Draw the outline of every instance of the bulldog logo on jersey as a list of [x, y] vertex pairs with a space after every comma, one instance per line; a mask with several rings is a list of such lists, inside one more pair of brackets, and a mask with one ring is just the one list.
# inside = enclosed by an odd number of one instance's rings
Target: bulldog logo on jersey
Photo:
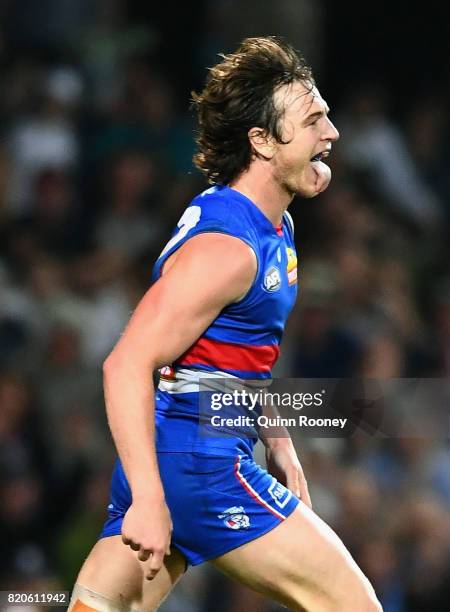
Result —
[[250, 522], [249, 517], [245, 513], [245, 509], [241, 506], [235, 506], [226, 510], [221, 514], [218, 515], [218, 518], [223, 519], [224, 525], [233, 530], [246, 529], [250, 526]]
[[272, 292], [276, 291], [280, 288], [281, 284], [281, 277], [279, 269], [275, 266], [271, 266], [266, 272], [264, 278], [264, 287], [267, 291]]
[[286, 248], [287, 258], [287, 273], [289, 285], [291, 285], [297, 282], [297, 257], [294, 249], [288, 247]]

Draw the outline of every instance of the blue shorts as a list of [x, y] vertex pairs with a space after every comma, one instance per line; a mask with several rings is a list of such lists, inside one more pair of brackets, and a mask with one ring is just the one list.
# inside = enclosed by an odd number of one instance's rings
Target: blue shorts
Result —
[[[189, 564], [196, 565], [224, 554], [270, 531], [291, 514], [299, 502], [297, 497], [262, 468], [249, 455], [218, 456], [189, 452], [158, 452], [158, 459], [160, 473], [173, 523], [172, 544], [184, 554]], [[100, 537], [104, 537], [121, 534], [123, 518], [131, 503], [131, 492], [120, 461], [117, 460], [112, 478], [110, 501], [107, 519]]]

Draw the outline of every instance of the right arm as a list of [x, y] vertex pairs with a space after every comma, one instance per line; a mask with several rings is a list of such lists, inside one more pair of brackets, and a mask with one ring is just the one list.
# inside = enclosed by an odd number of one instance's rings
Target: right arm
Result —
[[104, 364], [104, 385], [107, 416], [112, 435], [132, 492], [132, 503], [125, 516], [122, 529], [122, 540], [136, 551], [140, 560], [145, 561], [152, 555], [148, 578], [152, 578], [160, 568], [170, 546], [171, 523], [158, 470], [155, 442], [153, 371], [161, 366], [170, 364], [182, 354], [197, 340], [225, 306], [241, 298], [250, 288], [256, 273], [256, 255], [242, 240], [223, 234], [206, 233], [190, 238], [166, 263], [164, 274], [147, 292], [139, 303], [122, 336]]

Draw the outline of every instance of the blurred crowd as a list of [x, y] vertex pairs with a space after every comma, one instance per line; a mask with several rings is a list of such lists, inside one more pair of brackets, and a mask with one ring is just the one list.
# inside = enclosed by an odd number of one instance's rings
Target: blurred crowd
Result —
[[[115, 455], [104, 415], [101, 373], [102, 361], [115, 344], [138, 300], [148, 287], [152, 265], [186, 204], [206, 185], [192, 166], [194, 120], [189, 111], [189, 95], [169, 70], [162, 70], [155, 58], [155, 29], [126, 20], [120, 2], [102, 2], [96, 21], [81, 10], [88, 2], [59, 3], [78, 7], [79, 37], [76, 42], [56, 28], [25, 44], [26, 23], [12, 10], [1, 53], [0, 235], [0, 589], [71, 588], [76, 573], [98, 534], [106, 513], [111, 465]], [[422, 90], [401, 113], [395, 112], [395, 93], [368, 81], [347, 92], [333, 93], [338, 103], [331, 114], [342, 135], [331, 158], [333, 185], [317, 199], [292, 204], [299, 258], [299, 301], [289, 322], [275, 375], [292, 377], [447, 378], [450, 372], [450, 277], [449, 268], [450, 169], [444, 92]], [[299, 441], [298, 450], [309, 481], [315, 511], [333, 526], [372, 581], [387, 612], [437, 612], [445, 609], [450, 597], [450, 453], [444, 439], [380, 439], [359, 432], [349, 440], [321, 439]], [[164, 606], [165, 612], [224, 612], [280, 609], [206, 567], [190, 570]], [[209, 2], [208, 25], [215, 32], [227, 2]], [[197, 64], [211, 56], [211, 39], [205, 36], [196, 48]], [[188, 74], [197, 75], [200, 69], [195, 63]]]

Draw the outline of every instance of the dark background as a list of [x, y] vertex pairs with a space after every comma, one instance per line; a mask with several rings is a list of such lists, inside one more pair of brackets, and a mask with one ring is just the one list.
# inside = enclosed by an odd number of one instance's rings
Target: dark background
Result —
[[[189, 110], [190, 91], [201, 87], [207, 68], [217, 61], [217, 52], [232, 50], [246, 35], [283, 34], [309, 61], [341, 135], [331, 158], [333, 180], [329, 189], [317, 199], [292, 203], [299, 257], [299, 300], [288, 324], [276, 375], [293, 377], [446, 378], [450, 369], [450, 280], [449, 269], [448, 20], [446, 3], [367, 3], [302, 0], [219, 0], [141, 4], [119, 0], [10, 0], [0, 5], [0, 539], [0, 589], [70, 589], [81, 563], [95, 541], [105, 517], [113, 449], [104, 415], [100, 368], [149, 282], [152, 265], [185, 206], [206, 184], [192, 166], [194, 120]], [[380, 439], [358, 432], [348, 440], [312, 439], [297, 441], [316, 512], [334, 527], [373, 583], [386, 612], [435, 612], [445, 610], [449, 600], [450, 460], [446, 441], [428, 439]], [[204, 566], [189, 571], [163, 608], [168, 612], [280, 609]]]

